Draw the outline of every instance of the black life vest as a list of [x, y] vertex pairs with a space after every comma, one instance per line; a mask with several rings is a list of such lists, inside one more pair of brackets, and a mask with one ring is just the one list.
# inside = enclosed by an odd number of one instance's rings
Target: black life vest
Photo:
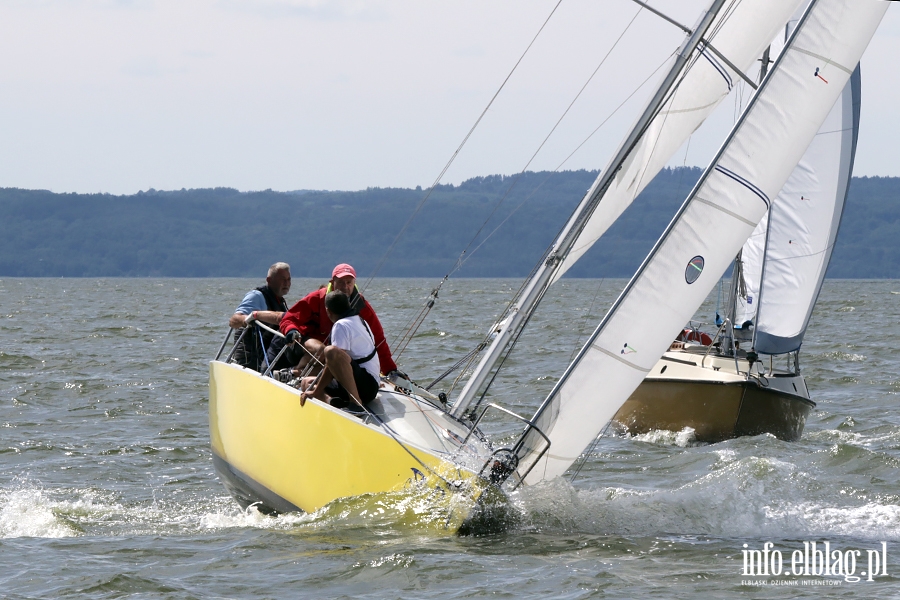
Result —
[[[266, 350], [272, 342], [274, 335], [268, 331], [254, 326], [243, 335], [235, 354], [235, 360], [244, 366], [260, 371], [265, 369], [265, 358]], [[288, 308], [283, 298], [279, 301], [267, 285], [254, 288], [263, 295], [268, 311], [287, 312]], [[277, 331], [278, 325], [266, 324]], [[238, 330], [234, 334], [239, 337], [242, 332]], [[262, 347], [259, 341], [262, 337]]]

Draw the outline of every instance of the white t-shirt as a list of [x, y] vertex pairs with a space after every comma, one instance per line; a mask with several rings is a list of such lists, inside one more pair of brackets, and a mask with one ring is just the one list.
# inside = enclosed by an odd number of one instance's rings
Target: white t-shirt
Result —
[[[336, 346], [348, 352], [352, 359], [360, 360], [370, 355], [375, 349], [373, 338], [367, 327], [358, 315], [341, 319], [334, 323], [331, 332], [331, 343]], [[380, 379], [380, 362], [377, 352], [371, 359], [360, 365], [374, 377], [377, 383]]]

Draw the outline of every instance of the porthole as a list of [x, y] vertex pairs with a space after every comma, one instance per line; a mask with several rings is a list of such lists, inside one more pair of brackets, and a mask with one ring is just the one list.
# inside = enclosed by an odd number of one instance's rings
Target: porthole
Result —
[[703, 270], [705, 263], [703, 257], [698, 255], [692, 258], [689, 262], [685, 270], [685, 279], [688, 284], [694, 283], [699, 277]]

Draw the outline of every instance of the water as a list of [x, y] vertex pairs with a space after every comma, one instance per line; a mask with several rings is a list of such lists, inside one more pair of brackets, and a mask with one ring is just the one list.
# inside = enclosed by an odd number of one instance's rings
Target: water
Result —
[[[274, 597], [452, 598], [475, 597], [819, 597], [826, 594], [865, 598], [896, 597], [900, 570], [900, 416], [896, 410], [900, 379], [900, 281], [827, 281], [804, 346], [803, 367], [816, 407], [800, 442], [788, 444], [766, 435], [707, 445], [693, 443], [690, 432], [661, 432], [633, 438], [604, 438], [593, 448], [575, 484], [559, 481], [516, 493], [512, 499], [520, 518], [506, 533], [470, 538], [443, 536], [411, 525], [409, 498], [388, 495], [344, 500], [313, 514], [270, 517], [240, 511], [215, 477], [207, 441], [207, 362], [221, 344], [228, 315], [255, 281], [228, 279], [2, 279], [0, 289], [0, 597], [62, 597], [115, 598]], [[494, 388], [491, 400], [530, 415], [624, 281], [566, 280], [549, 298]], [[473, 346], [518, 281], [485, 279], [451, 281], [417, 338], [398, 362], [416, 379], [427, 382]], [[866, 569], [867, 550], [887, 548], [887, 574], [853, 583], [840, 576], [742, 576], [744, 547], [760, 550], [770, 541], [791, 568], [791, 553], [812, 541], [845, 551], [860, 550], [856, 574]], [[380, 280], [366, 292], [390, 334], [397, 335], [428, 293], [432, 280]], [[502, 439], [517, 431], [513, 422], [491, 424], [493, 434]], [[320, 282], [295, 280], [291, 300]], [[697, 316], [710, 320], [714, 295]]]

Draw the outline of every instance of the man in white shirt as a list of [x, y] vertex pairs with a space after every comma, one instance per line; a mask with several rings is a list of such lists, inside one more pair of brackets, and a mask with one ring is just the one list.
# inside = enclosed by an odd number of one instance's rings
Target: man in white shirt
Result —
[[[312, 397], [325, 401], [338, 408], [361, 407], [374, 399], [379, 388], [380, 364], [372, 333], [359, 315], [351, 315], [349, 299], [344, 292], [335, 290], [327, 294], [324, 301], [327, 314], [333, 325], [330, 335], [331, 344], [326, 346], [324, 351], [325, 363], [318, 381], [313, 377], [304, 378], [302, 386], [301, 405], [305, 404], [305, 398]], [[315, 388], [308, 389], [315, 383]]]

